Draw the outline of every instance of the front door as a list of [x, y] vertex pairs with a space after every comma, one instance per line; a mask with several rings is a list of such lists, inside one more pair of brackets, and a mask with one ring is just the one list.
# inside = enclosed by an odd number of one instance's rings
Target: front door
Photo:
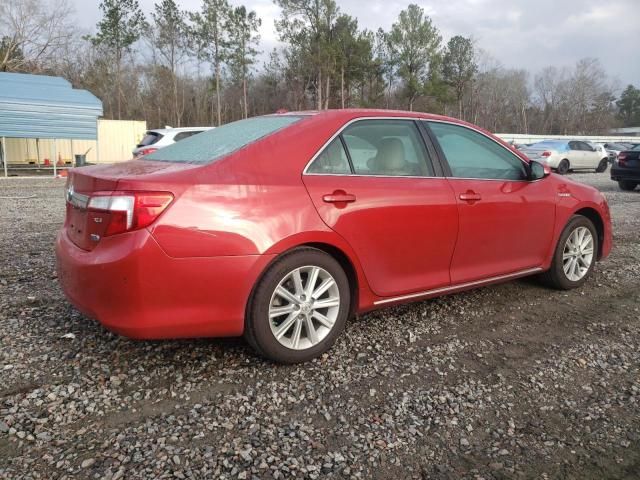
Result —
[[445, 178], [435, 176], [433, 166], [417, 126], [413, 120], [363, 120], [348, 125], [316, 158], [308, 167], [303, 178], [316, 209], [327, 225], [347, 240], [358, 256], [371, 289], [379, 296], [391, 296], [450, 285], [449, 269], [458, 230], [458, 211], [452, 189]]
[[545, 179], [528, 182], [524, 162], [508, 149], [482, 133], [466, 127], [442, 122], [427, 122], [449, 170], [449, 181], [455, 193], [459, 214], [459, 234], [451, 265], [451, 280], [453, 285], [522, 271], [540, 267], [549, 251], [555, 220], [555, 194], [550, 183]]

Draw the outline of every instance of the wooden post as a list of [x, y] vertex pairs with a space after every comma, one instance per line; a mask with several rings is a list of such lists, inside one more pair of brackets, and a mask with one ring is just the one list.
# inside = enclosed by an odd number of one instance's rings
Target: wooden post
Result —
[[53, 145], [52, 143], [53, 149], [53, 173], [54, 179], [57, 175], [57, 148], [56, 141], [57, 140], [53, 139]]
[[100, 149], [99, 142], [100, 138], [99, 134], [100, 120], [97, 120], [96, 133], [96, 163], [100, 163]]
[[74, 146], [73, 139], [70, 139], [71, 158], [71, 166], [74, 167], [75, 165]]
[[6, 143], [6, 137], [2, 137], [2, 157], [4, 168], [4, 176], [8, 178], [8, 168], [7, 163], [5, 143]]

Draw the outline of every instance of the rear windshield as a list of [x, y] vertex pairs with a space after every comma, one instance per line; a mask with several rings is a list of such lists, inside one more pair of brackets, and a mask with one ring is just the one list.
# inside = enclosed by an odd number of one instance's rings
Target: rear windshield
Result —
[[137, 146], [140, 147], [152, 145], [158, 142], [158, 141], [164, 136], [160, 134], [155, 132], [147, 132], [143, 138]]
[[202, 164], [212, 162], [238, 150], [247, 145], [295, 123], [304, 117], [298, 116], [284, 115], [256, 117], [233, 122], [188, 138], [141, 158], [146, 160]]

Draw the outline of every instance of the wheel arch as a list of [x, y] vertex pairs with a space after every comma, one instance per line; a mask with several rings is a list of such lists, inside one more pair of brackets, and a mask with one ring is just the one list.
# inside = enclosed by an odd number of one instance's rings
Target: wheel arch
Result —
[[334, 232], [316, 232], [312, 239], [307, 235], [298, 235], [287, 239], [274, 246], [268, 253], [276, 254], [258, 275], [250, 292], [245, 305], [245, 324], [254, 296], [256, 288], [265, 274], [273, 264], [283, 256], [298, 248], [314, 248], [328, 254], [340, 264], [348, 278], [351, 296], [350, 317], [363, 309], [368, 310], [373, 304], [375, 295], [371, 291], [362, 268], [357, 257], [346, 242], [341, 242], [341, 237], [334, 238]]
[[602, 256], [602, 251], [604, 240], [604, 222], [600, 214], [596, 209], [589, 207], [584, 207], [574, 212], [574, 215], [580, 215], [585, 217], [589, 219], [594, 225], [596, 229], [598, 237], [598, 246], [597, 259], [600, 260]]
[[355, 266], [349, 256], [339, 248], [331, 244], [320, 242], [311, 242], [298, 246], [301, 247], [306, 247], [315, 248], [324, 252], [333, 257], [340, 264], [348, 278], [351, 297], [350, 312], [350, 317], [354, 315], [357, 312], [359, 303], [359, 293], [360, 283], [358, 279], [358, 274]]

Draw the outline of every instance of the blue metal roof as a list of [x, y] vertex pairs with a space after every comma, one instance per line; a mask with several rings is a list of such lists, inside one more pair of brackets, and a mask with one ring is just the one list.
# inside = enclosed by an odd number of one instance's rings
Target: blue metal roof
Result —
[[88, 91], [73, 89], [71, 84], [65, 79], [58, 77], [0, 72], [0, 137], [18, 138], [83, 139], [97, 139], [97, 120], [103, 113], [101, 101]]

